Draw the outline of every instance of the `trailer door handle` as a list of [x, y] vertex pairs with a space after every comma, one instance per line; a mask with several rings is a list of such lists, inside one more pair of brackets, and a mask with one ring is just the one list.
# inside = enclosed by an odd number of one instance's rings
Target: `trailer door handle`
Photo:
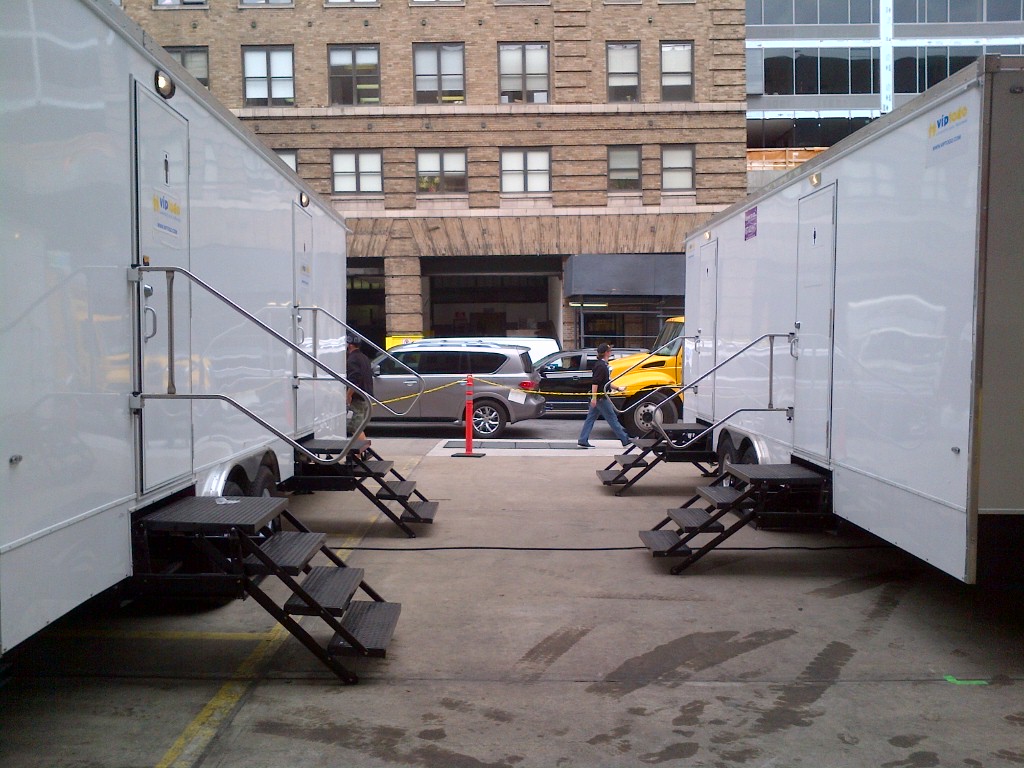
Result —
[[152, 318], [152, 330], [144, 335], [143, 341], [146, 342], [155, 336], [158, 330], [158, 316], [156, 310], [150, 306], [144, 306], [144, 316]]
[[798, 335], [794, 332], [790, 332], [789, 337], [790, 355], [794, 358], [799, 358], [799, 352], [797, 346], [799, 339]]

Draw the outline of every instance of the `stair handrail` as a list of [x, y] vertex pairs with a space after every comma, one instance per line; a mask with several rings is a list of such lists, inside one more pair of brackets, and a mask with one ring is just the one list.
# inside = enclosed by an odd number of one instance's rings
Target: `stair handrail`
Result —
[[675, 450], [684, 450], [705, 437], [740, 413], [749, 412], [787, 412], [788, 418], [792, 418], [792, 407], [774, 407], [770, 406], [762, 408], [752, 407], [739, 408], [704, 429], [683, 443], [675, 443], [662, 424], [656, 420], [653, 421], [655, 431], [659, 432], [667, 443]]
[[[738, 357], [760, 342], [769, 339], [769, 346], [768, 407], [773, 410], [780, 410], [773, 408], [774, 394], [774, 338], [786, 338], [792, 344], [796, 333], [787, 333], [766, 333], [754, 339], [697, 378], [688, 383], [679, 385], [671, 389], [672, 393], [667, 399], [657, 404], [659, 411], [663, 404], [677, 397], [686, 391], [695, 387], [722, 367]], [[630, 405], [631, 408], [646, 402], [656, 394], [663, 392], [665, 388], [650, 390], [642, 397]], [[611, 379], [608, 385], [610, 387], [613, 381], [635, 367], [635, 365]], [[676, 337], [686, 340], [695, 340], [701, 337], [693, 336]], [[612, 403], [617, 413], [623, 413], [630, 408], [619, 409]]]
[[[355, 335], [364, 343], [368, 344], [376, 350], [386, 356], [392, 361], [408, 371], [418, 382], [418, 390], [406, 410], [398, 412], [388, 408], [393, 414], [401, 416], [407, 414], [414, 406], [425, 390], [426, 384], [422, 376], [416, 371], [396, 357], [326, 309], [318, 306], [295, 306], [296, 311], [307, 311], [312, 313], [313, 320], [312, 339], [312, 348], [314, 356], [317, 355], [319, 339], [317, 316], [322, 313], [342, 327], [346, 334]], [[355, 390], [362, 392], [359, 387], [352, 385]], [[316, 369], [314, 369], [313, 378], [317, 378]]]
[[212, 393], [136, 393], [131, 396], [131, 406], [133, 410], [140, 411], [142, 402], [148, 400], [218, 400], [227, 403], [294, 448], [312, 462], [317, 464], [326, 466], [339, 464], [345, 459], [345, 455], [356, 437], [351, 436], [345, 446], [339, 450], [338, 457], [331, 459], [325, 459], [307, 449], [299, 442], [284, 433], [254, 412], [227, 395]]
[[306, 457], [318, 464], [329, 465], [341, 463], [369, 419], [365, 417], [334, 459], [323, 459], [302, 447], [256, 414], [225, 395], [213, 394], [208, 395], [178, 394], [175, 383], [175, 365], [173, 280], [175, 274], [181, 274], [193, 284], [198, 286], [250, 321], [266, 333], [346, 387], [352, 387], [369, 400], [378, 404], [396, 415], [402, 415], [353, 384], [344, 376], [309, 353], [190, 271], [180, 266], [164, 266], [134, 265], [128, 269], [128, 282], [140, 284], [142, 274], [148, 272], [164, 272], [167, 283], [167, 394], [137, 393], [138, 402], [132, 406], [140, 408], [145, 399], [218, 399], [230, 404], [272, 433], [300, 450]]

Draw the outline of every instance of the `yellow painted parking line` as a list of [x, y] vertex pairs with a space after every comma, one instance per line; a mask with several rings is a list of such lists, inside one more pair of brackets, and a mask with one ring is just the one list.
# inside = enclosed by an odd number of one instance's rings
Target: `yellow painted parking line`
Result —
[[221, 632], [199, 631], [169, 630], [133, 630], [129, 631], [115, 630], [77, 630], [68, 632], [54, 633], [59, 637], [79, 639], [99, 638], [106, 639], [149, 640], [171, 640], [176, 641], [185, 640], [214, 641], [244, 641], [257, 642], [265, 640], [270, 636], [270, 632]]
[[[258, 641], [258, 646], [232, 674], [232, 679], [225, 683], [182, 732], [155, 768], [192, 768], [233, 712], [255, 681], [259, 670], [291, 634], [281, 625], [277, 624], [267, 633], [182, 633], [197, 636], [207, 634], [230, 636], [248, 635]], [[362, 534], [349, 536], [334, 551], [344, 558], [363, 539]], [[368, 522], [368, 527], [377, 518], [376, 514]]]

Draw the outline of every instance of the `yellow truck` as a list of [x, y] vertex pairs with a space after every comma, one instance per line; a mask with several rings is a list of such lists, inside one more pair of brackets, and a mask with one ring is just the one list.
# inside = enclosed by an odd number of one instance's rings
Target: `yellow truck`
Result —
[[684, 316], [678, 316], [667, 319], [649, 353], [639, 353], [610, 361], [610, 369], [613, 386], [626, 388], [624, 392], [611, 394], [612, 402], [621, 414], [620, 419], [627, 432], [633, 436], [641, 436], [651, 430], [651, 421], [660, 407], [662, 420], [667, 421], [678, 419], [682, 411], [682, 364], [684, 328]]

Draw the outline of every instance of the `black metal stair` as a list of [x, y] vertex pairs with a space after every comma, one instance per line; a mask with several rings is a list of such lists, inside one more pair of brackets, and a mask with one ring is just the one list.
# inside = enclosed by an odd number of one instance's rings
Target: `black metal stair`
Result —
[[[281, 486], [287, 491], [341, 491], [358, 490], [409, 537], [414, 538], [416, 534], [409, 524], [432, 524], [437, 513], [439, 504], [426, 498], [416, 487], [416, 483], [405, 478], [396, 471], [394, 462], [385, 460], [373, 450], [368, 441], [356, 441], [346, 450], [346, 442], [339, 439], [308, 439], [300, 443], [305, 449], [319, 456], [337, 458], [344, 454], [344, 460], [328, 465], [317, 464], [297, 456], [293, 476]], [[388, 505], [394, 503], [398, 509]]]
[[[668, 510], [665, 517], [652, 529], [639, 532], [641, 540], [654, 557], [682, 557], [682, 561], [671, 568], [671, 574], [680, 573], [748, 524], [756, 524], [763, 516], [772, 519], [779, 515], [823, 517], [828, 514], [825, 508], [829, 477], [823, 473], [795, 464], [765, 465], [750, 464], [730, 465], [726, 466], [723, 474], [710, 485], [699, 487], [695, 495], [679, 508]], [[694, 539], [703, 534], [716, 534], [711, 540], [703, 539], [699, 545]], [[730, 513], [734, 519], [727, 528], [723, 518]], [[676, 526], [676, 530], [665, 528], [671, 523]]]
[[[135, 568], [152, 582], [183, 577], [181, 563], [189, 563], [189, 576], [199, 584], [206, 578], [215, 586], [226, 576], [234, 580], [345, 683], [358, 683], [358, 676], [337, 659], [342, 656], [383, 657], [393, 635], [401, 609], [400, 604], [387, 602], [365, 582], [363, 569], [350, 568], [326, 544], [326, 534], [311, 532], [287, 510], [287, 499], [270, 497], [185, 497], [136, 520], [134, 535], [146, 544]], [[332, 632], [330, 639], [322, 643], [294, 617], [318, 617]], [[282, 606], [260, 585], [267, 577], [276, 577], [291, 593]], [[272, 523], [282, 518], [297, 530], [280, 531]], [[361, 590], [369, 600], [352, 599]], [[170, 561], [174, 552], [180, 556], [178, 562]], [[322, 564], [312, 565], [312, 561], [320, 556]]]
[[665, 424], [655, 424], [655, 428], [642, 438], [634, 438], [626, 453], [615, 456], [612, 462], [596, 474], [604, 485], [620, 486], [615, 495], [621, 495], [660, 463], [685, 462], [693, 464], [707, 477], [713, 474], [707, 465], [717, 463], [717, 455], [712, 449], [712, 436], [705, 425], [695, 423], [672, 422]]

